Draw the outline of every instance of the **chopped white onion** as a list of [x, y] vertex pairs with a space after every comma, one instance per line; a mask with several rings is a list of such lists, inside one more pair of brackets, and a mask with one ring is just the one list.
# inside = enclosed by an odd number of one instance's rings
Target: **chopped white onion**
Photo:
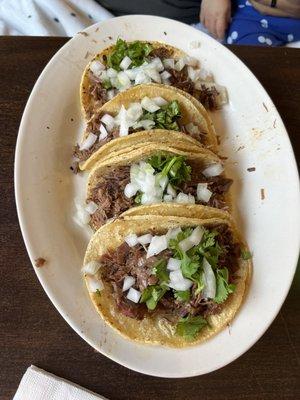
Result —
[[164, 70], [164, 66], [160, 58], [158, 57], [156, 57], [152, 59], [150, 65], [153, 65], [155, 69], [159, 72], [162, 72]]
[[149, 77], [155, 82], [157, 83], [161, 83], [161, 77], [159, 73], [155, 68], [151, 68], [149, 65], [148, 67], [144, 69], [144, 73]]
[[127, 70], [130, 65], [132, 62], [132, 60], [127, 56], [125, 56], [122, 60], [120, 64], [120, 68], [124, 70]]
[[189, 236], [189, 240], [196, 246], [201, 242], [204, 232], [203, 228], [199, 226], [197, 226], [193, 231], [191, 235]]
[[137, 191], [139, 190], [139, 186], [137, 184], [130, 182], [125, 186], [124, 191], [124, 193], [127, 198], [131, 198], [136, 195]]
[[179, 192], [175, 200], [177, 202], [175, 203], [186, 204], [190, 202], [188, 194], [182, 193], [184, 192]]
[[96, 60], [91, 62], [90, 67], [91, 72], [97, 77], [99, 78], [101, 75], [102, 71], [106, 70], [105, 69], [105, 66], [99, 61]]
[[98, 291], [101, 291], [104, 287], [104, 286], [101, 280], [95, 278], [94, 276], [86, 275], [86, 279], [89, 290], [89, 291], [94, 293]]
[[164, 67], [167, 68], [174, 69], [175, 64], [175, 60], [173, 59], [164, 59], [163, 62]]
[[130, 234], [124, 238], [125, 242], [127, 243], [129, 247], [134, 247], [137, 243], [138, 245], [137, 235], [135, 234]]
[[118, 71], [117, 71], [113, 68], [108, 68], [107, 71], [107, 75], [110, 79], [111, 78], [117, 77]]
[[188, 71], [188, 75], [190, 79], [194, 82], [195, 82], [200, 79], [200, 70], [198, 69], [196, 69], [190, 66], [189, 65], [187, 69]]
[[160, 108], [153, 100], [146, 96], [141, 100], [141, 104], [143, 108], [147, 111], [152, 113], [160, 109]]
[[192, 67], [197, 67], [199, 64], [199, 62], [197, 58], [189, 56], [187, 56], [183, 59], [185, 60], [185, 64]]
[[141, 70], [141, 68], [139, 67], [135, 67], [137, 68], [128, 69], [124, 71], [126, 73], [130, 80], [134, 81], [135, 80], [137, 75]]
[[162, 82], [164, 85], [171, 85], [171, 81], [168, 79], [163, 79]]
[[150, 243], [152, 239], [153, 236], [150, 234], [144, 234], [146, 235], [139, 236], [138, 239], [137, 239], [140, 244], [145, 245]]
[[179, 270], [181, 265], [181, 260], [173, 258], [169, 258], [167, 265], [167, 269], [171, 271]]
[[106, 127], [109, 132], [112, 131], [115, 125], [115, 121], [113, 117], [112, 116], [108, 114], [104, 114], [102, 118], [101, 117], [101, 122], [103, 122], [104, 123]]
[[119, 127], [120, 125], [119, 131], [119, 135], [120, 137], [125, 136], [127, 136], [129, 131], [129, 127], [127, 123], [127, 113], [125, 108], [123, 104], [117, 117], [116, 118], [119, 122]]
[[141, 104], [137, 102], [130, 104], [127, 110], [127, 118], [129, 121], [130, 125], [132, 125], [142, 116], [143, 112], [143, 110]]
[[146, 84], [151, 82], [151, 78], [142, 71], [139, 71], [136, 76], [135, 81], [135, 83], [136, 85], [141, 84]]
[[108, 135], [108, 133], [104, 125], [102, 124], [101, 123], [99, 130], [100, 130], [99, 141], [102, 140], [104, 140]]
[[93, 145], [96, 141], [98, 137], [95, 134], [91, 133], [88, 136], [81, 145], [80, 144], [79, 150], [89, 150]]
[[121, 71], [119, 72], [117, 77], [122, 87], [122, 88], [126, 89], [124, 88], [129, 88], [131, 84], [130, 81], [129, 77], [127, 75], [124, 71]]
[[94, 214], [98, 209], [98, 207], [96, 203], [92, 201], [91, 201], [86, 205], [85, 209], [90, 215]]
[[163, 236], [153, 236], [147, 251], [147, 258], [149, 258], [153, 256], [158, 254], [164, 250], [167, 249], [168, 245], [166, 235], [161, 235]]
[[215, 163], [210, 165], [202, 171], [202, 174], [207, 177], [214, 177], [219, 175], [223, 172], [224, 168], [221, 163]]
[[167, 187], [167, 194], [172, 196], [173, 197], [177, 196], [176, 195], [176, 191], [173, 186], [169, 183]]
[[90, 261], [90, 262], [84, 265], [81, 270], [84, 274], [95, 275], [98, 271], [101, 265], [99, 262], [95, 261]]
[[167, 71], [166, 70], [164, 71], [160, 74], [162, 81], [166, 80], [171, 77], [171, 74]]
[[169, 177], [165, 176], [161, 177], [159, 173], [157, 176], [158, 178], [158, 182], [160, 187], [164, 190], [168, 184], [169, 179], [167, 178]]
[[128, 292], [127, 297], [126, 295], [127, 299], [128, 299], [135, 303], [138, 303], [140, 299], [141, 295], [141, 292], [131, 287]]
[[181, 71], [184, 67], [186, 65], [185, 58], [181, 58], [176, 62], [174, 67], [176, 71]]
[[111, 89], [107, 91], [107, 96], [108, 100], [110, 100], [114, 98], [115, 96], [115, 90], [113, 89]]
[[134, 129], [141, 128], [143, 128], [145, 130], [150, 130], [155, 126], [155, 122], [151, 120], [141, 120], [139, 121], [133, 125]]
[[191, 280], [184, 278], [180, 269], [173, 271], [171, 271], [169, 276], [170, 280], [169, 287], [170, 287], [176, 290], [183, 291], [190, 289], [193, 283]]
[[207, 188], [208, 184], [206, 183], [199, 183], [197, 186], [197, 199], [200, 201], [207, 203], [210, 199], [212, 195], [212, 192]]
[[131, 288], [135, 283], [135, 278], [134, 278], [131, 276], [126, 275], [124, 279], [123, 284], [122, 291], [124, 292]]
[[203, 278], [204, 282], [204, 288], [202, 292], [202, 296], [205, 298], [214, 298], [216, 295], [216, 278], [211, 266], [205, 257], [203, 260], [203, 268], [204, 274]]
[[189, 237], [185, 239], [180, 242], [179, 243], [179, 248], [183, 251], [185, 252], [189, 250], [193, 247], [194, 247], [194, 243], [191, 241]]
[[193, 195], [189, 194], [188, 195], [188, 203], [191, 204], [195, 204], [195, 197]]
[[166, 196], [165, 194], [163, 198], [164, 202], [169, 203], [173, 202], [173, 197], [171, 195], [167, 194]]
[[185, 126], [186, 129], [189, 134], [194, 135], [199, 133], [199, 129], [197, 125], [195, 125], [191, 122], [186, 125]]
[[141, 204], [144, 205], [150, 204], [161, 203], [161, 196], [156, 196], [150, 193], [143, 193], [142, 197], [141, 198]]
[[84, 209], [86, 208], [81, 207], [80, 209], [78, 208], [76, 213], [75, 214], [74, 219], [77, 224], [81, 226], [87, 225], [90, 221], [91, 218], [89, 213]]
[[168, 104], [168, 101], [161, 97], [156, 97], [152, 99], [155, 103], [157, 106], [161, 107]]
[[173, 228], [169, 229], [166, 235], [168, 241], [172, 239], [175, 239], [180, 232], [182, 231], [180, 227], [176, 227], [178, 228]]

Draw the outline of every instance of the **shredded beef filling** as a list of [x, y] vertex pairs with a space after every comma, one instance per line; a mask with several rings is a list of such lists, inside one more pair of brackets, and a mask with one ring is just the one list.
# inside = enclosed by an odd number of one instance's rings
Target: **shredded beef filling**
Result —
[[[123, 281], [126, 275], [134, 277], [135, 281], [134, 288], [142, 292], [148, 285], [156, 285], [157, 279], [152, 270], [155, 263], [160, 260], [172, 258], [172, 252], [168, 249], [163, 251], [159, 255], [151, 257], [147, 259], [145, 250], [140, 244], [130, 248], [125, 242], [117, 249], [102, 256], [100, 260], [101, 266], [101, 276], [103, 280], [111, 285], [112, 293], [116, 301], [119, 311], [126, 316], [137, 319], [141, 319], [150, 312], [144, 303], [135, 304], [126, 298], [127, 292], [122, 292]], [[156, 307], [151, 313], [156, 313], [169, 319], [173, 320], [190, 314], [194, 316], [201, 315], [205, 317], [220, 312], [222, 305], [217, 304], [210, 300], [202, 298], [201, 294], [196, 294], [196, 284], [191, 288], [191, 297], [189, 302], [184, 303], [174, 298], [171, 291], [167, 291]], [[225, 250], [219, 260], [219, 267], [227, 266], [229, 275], [229, 282], [233, 282], [238, 268], [238, 259], [240, 256], [240, 247], [238, 243], [234, 243], [233, 236], [226, 224], [221, 224], [213, 228], [219, 232], [217, 239], [220, 245], [224, 246]]]
[[122, 166], [124, 167], [110, 168], [105, 175], [99, 177], [97, 185], [94, 189], [91, 196], [88, 200], [95, 202], [98, 206], [98, 210], [93, 214], [92, 214], [90, 223], [93, 228], [96, 229], [100, 226], [106, 223], [108, 219], [115, 217], [134, 205], [134, 199], [128, 199], [124, 194], [125, 187], [130, 180], [130, 166]]
[[217, 208], [226, 210], [228, 207], [224, 196], [228, 191], [233, 182], [233, 180], [222, 176], [218, 176], [209, 178], [205, 177], [195, 166], [192, 170], [191, 180], [182, 184], [181, 189], [184, 193], [193, 195], [197, 200], [197, 187], [198, 183], [208, 183], [208, 189], [213, 193], [208, 203], [202, 203], [196, 200], [196, 202], [202, 204]]
[[[111, 168], [103, 175], [99, 176], [97, 184], [88, 200], [97, 203], [98, 209], [91, 217], [90, 225], [93, 229], [97, 229], [104, 224], [110, 219], [118, 216], [123, 212], [135, 205], [134, 198], [127, 198], [124, 193], [125, 186], [130, 182], [130, 166], [121, 166], [123, 167]], [[233, 181], [230, 179], [219, 176], [211, 178], [206, 178], [202, 173], [198, 171], [199, 165], [192, 168], [192, 173], [191, 180], [182, 184], [179, 189], [184, 193], [194, 195], [197, 204], [203, 204], [226, 210], [228, 207], [226, 203], [224, 195], [229, 189]], [[213, 193], [208, 203], [202, 203], [197, 200], [197, 187], [198, 183], [208, 183], [208, 187]]]

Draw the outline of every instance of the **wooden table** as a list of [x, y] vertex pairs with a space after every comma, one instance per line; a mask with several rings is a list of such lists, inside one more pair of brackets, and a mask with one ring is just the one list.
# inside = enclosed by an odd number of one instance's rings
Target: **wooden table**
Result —
[[[25, 370], [30, 364], [34, 364], [53, 373], [73, 381], [110, 399], [152, 399], [200, 399], [205, 400], [226, 399], [230, 400], [241, 399], [300, 399], [299, 355], [300, 351], [300, 281], [295, 280], [284, 306], [268, 331], [248, 352], [231, 364], [208, 375], [187, 379], [162, 379], [145, 376], [122, 367], [96, 352], [75, 333], [62, 318], [48, 299], [37, 279], [26, 252], [19, 228], [15, 205], [13, 179], [14, 152], [18, 129], [24, 106], [36, 80], [49, 59], [68, 40], [64, 38], [1, 37], [0, 42], [0, 123], [1, 181], [0, 214], [1, 243], [0, 322], [0, 400], [11, 399]], [[300, 158], [300, 138], [298, 129], [300, 125], [300, 49], [229, 47], [251, 68], [270, 94], [283, 118], [292, 140], [298, 161]]]

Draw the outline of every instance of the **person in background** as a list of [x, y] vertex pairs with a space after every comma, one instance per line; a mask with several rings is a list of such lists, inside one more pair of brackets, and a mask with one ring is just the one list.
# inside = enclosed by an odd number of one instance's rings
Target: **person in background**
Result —
[[250, 0], [202, 0], [200, 12], [200, 20], [203, 26], [216, 38], [224, 41], [229, 44], [237, 44], [267, 46], [282, 46], [292, 42], [300, 41], [300, 0]]

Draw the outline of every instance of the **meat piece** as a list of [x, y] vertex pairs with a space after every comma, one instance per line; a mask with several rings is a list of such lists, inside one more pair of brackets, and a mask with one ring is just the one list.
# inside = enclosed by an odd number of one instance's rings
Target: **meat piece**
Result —
[[158, 57], [162, 60], [167, 58], [171, 58], [172, 56], [172, 51], [168, 49], [165, 47], [158, 47], [160, 48], [156, 48], [151, 51], [150, 56], [154, 58], [157, 57]]
[[79, 145], [76, 145], [73, 154], [73, 156], [79, 160], [79, 162], [81, 162], [85, 161], [95, 152], [104, 144], [102, 142], [96, 141], [90, 149], [86, 150], [80, 150]]
[[108, 101], [107, 91], [106, 89], [102, 87], [101, 81], [90, 71], [89, 72], [89, 85], [87, 89], [88, 94], [90, 98], [89, 105], [89, 106], [86, 111], [88, 119], [92, 116], [96, 109], [100, 108], [100, 107]]
[[100, 176], [97, 185], [93, 190], [92, 194], [88, 200], [94, 202], [98, 205], [98, 209], [91, 217], [91, 227], [98, 228], [109, 219], [117, 216], [135, 204], [133, 198], [129, 199], [125, 196], [124, 191], [125, 187], [130, 180], [130, 166], [123, 166], [121, 167], [108, 169], [105, 175]]
[[202, 203], [196, 200], [197, 203], [208, 205], [212, 207], [223, 209], [227, 209], [228, 207], [226, 203], [224, 195], [226, 194], [234, 180], [220, 176], [208, 178], [203, 175], [196, 166], [192, 168], [192, 173], [191, 180], [182, 184], [181, 189], [184, 193], [193, 195], [197, 200], [197, 187], [198, 183], [208, 183], [208, 188], [213, 194], [210, 199], [208, 203]]

